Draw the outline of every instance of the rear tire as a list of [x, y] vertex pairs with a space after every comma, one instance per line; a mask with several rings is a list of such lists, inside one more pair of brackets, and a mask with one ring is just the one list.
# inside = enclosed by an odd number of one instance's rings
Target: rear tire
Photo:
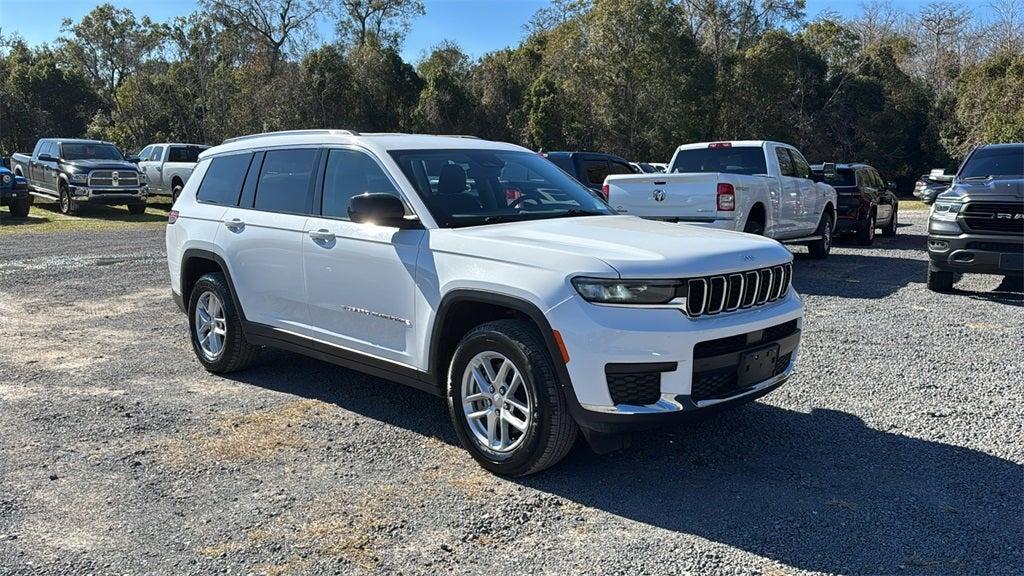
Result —
[[938, 269], [934, 265], [929, 264], [927, 276], [927, 287], [932, 291], [940, 293], [949, 293], [953, 291], [953, 287], [958, 278], [958, 273]]
[[825, 212], [822, 216], [816, 234], [821, 238], [807, 244], [811, 258], [826, 258], [830, 253], [832, 246], [833, 222], [831, 213]]
[[128, 204], [127, 207], [130, 214], [135, 215], [141, 215], [145, 213], [146, 208], [146, 204], [142, 203], [137, 204]]
[[744, 232], [761, 236], [765, 235], [764, 234], [764, 225], [760, 222], [756, 220], [748, 220], [744, 228]]
[[72, 216], [79, 214], [79, 205], [71, 197], [67, 184], [61, 182], [59, 186], [59, 210], [62, 214]]
[[[542, 337], [534, 326], [522, 320], [501, 320], [477, 326], [463, 337], [454, 353], [448, 373], [447, 394], [450, 417], [463, 446], [482, 467], [496, 474], [512, 476], [522, 476], [538, 472], [559, 462], [571, 449], [576, 439], [578, 429], [569, 412], [552, 359]], [[512, 363], [507, 371], [508, 381], [500, 377], [505, 361]], [[492, 430], [499, 447], [490, 446], [489, 434]], [[495, 375], [494, 380], [484, 367], [486, 361]], [[483, 384], [479, 384], [478, 374], [483, 374]], [[510, 440], [507, 448], [502, 448], [504, 440]], [[478, 400], [469, 400], [473, 395], [480, 396]]]
[[856, 240], [859, 245], [864, 246], [868, 246], [873, 245], [877, 223], [875, 214], [871, 213], [868, 217], [867, 221], [856, 231]]
[[898, 224], [898, 206], [894, 204], [890, 221], [887, 225], [882, 231], [882, 235], [887, 237], [891, 237], [896, 236], [897, 232]]
[[172, 200], [172, 205], [177, 200], [183, 188], [183, 186], [179, 183], [175, 183], [172, 188], [172, 194], [171, 192]]
[[[240, 316], [235, 308], [229, 286], [223, 274], [218, 272], [203, 275], [192, 288], [189, 299], [188, 313], [191, 343], [197, 358], [207, 371], [220, 374], [232, 372], [245, 368], [254, 360], [259, 348], [248, 343], [243, 332]], [[204, 345], [201, 333], [220, 339], [220, 345], [215, 348], [208, 344]], [[203, 308], [209, 312], [204, 316], [211, 321], [200, 324], [203, 314], [196, 314], [204, 300]], [[218, 305], [214, 307], [210, 304], [215, 298]], [[208, 326], [210, 330], [205, 330], [203, 326]]]
[[9, 207], [10, 213], [13, 218], [25, 218], [28, 216], [32, 202], [31, 195], [29, 197], [13, 201]]

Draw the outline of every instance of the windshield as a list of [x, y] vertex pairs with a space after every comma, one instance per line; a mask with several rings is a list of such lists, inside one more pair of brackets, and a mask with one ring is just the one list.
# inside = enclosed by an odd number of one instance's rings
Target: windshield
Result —
[[821, 176], [823, 182], [833, 186], [844, 187], [852, 187], [857, 185], [856, 180], [855, 171], [848, 169], [838, 169], [832, 174], [826, 174], [823, 169], [819, 170], [814, 171]]
[[438, 224], [443, 227], [460, 227], [503, 222], [590, 215], [607, 215], [615, 212], [591, 192], [547, 160], [533, 153], [516, 151], [455, 149], [451, 150], [415, 150], [391, 151], [391, 155], [427, 205]]
[[702, 148], [682, 150], [678, 151], [670, 169], [670, 173], [726, 173], [752, 175], [757, 174], [767, 174], [767, 170], [764, 152], [761, 147], [719, 147], [717, 148]]
[[1024, 144], [1020, 145], [979, 148], [972, 153], [958, 175], [958, 179], [962, 180], [973, 179], [984, 179], [990, 176], [1024, 176]]
[[124, 157], [118, 148], [111, 144], [101, 143], [61, 143], [61, 159], [66, 160], [124, 160]]

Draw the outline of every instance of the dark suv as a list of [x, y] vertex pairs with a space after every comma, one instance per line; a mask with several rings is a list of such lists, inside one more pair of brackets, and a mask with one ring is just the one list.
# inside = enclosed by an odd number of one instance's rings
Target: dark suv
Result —
[[572, 176], [578, 181], [596, 192], [601, 193], [605, 179], [608, 175], [627, 174], [633, 174], [637, 171], [623, 158], [609, 154], [593, 152], [548, 152], [543, 156]]
[[985, 145], [974, 149], [966, 158], [956, 175], [950, 189], [937, 197], [929, 219], [928, 251], [930, 258], [927, 282], [930, 290], [947, 293], [964, 272], [1003, 275], [1019, 286], [1024, 272], [1024, 143]]
[[874, 168], [867, 164], [851, 163], [837, 164], [834, 174], [825, 172], [823, 164], [812, 165], [812, 171], [816, 180], [824, 182], [834, 187], [837, 193], [837, 211], [836, 234], [852, 234], [860, 245], [871, 245], [874, 240], [876, 229], [881, 228], [883, 235], [892, 236], [896, 234], [898, 222], [898, 200], [895, 194], [895, 183], [885, 182]]

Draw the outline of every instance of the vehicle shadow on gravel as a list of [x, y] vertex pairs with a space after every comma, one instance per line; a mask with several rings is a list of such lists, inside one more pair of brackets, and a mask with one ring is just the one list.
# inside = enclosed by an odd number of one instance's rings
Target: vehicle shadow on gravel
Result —
[[855, 415], [819, 408], [807, 414], [754, 403], [742, 409], [699, 422], [646, 434], [629, 450], [601, 457], [579, 452], [547, 473], [519, 480], [523, 485], [562, 496], [579, 504], [667, 530], [695, 535], [805, 570], [838, 573], [892, 574], [901, 571], [937, 573], [1001, 573], [1024, 562], [1020, 535], [1024, 529], [1024, 466], [971, 449], [870, 429]]
[[797, 253], [794, 265], [793, 284], [798, 293], [803, 294], [874, 299], [888, 296], [911, 283], [924, 283], [927, 276], [927, 261], [908, 258], [875, 256], [867, 251], [854, 254], [833, 252], [826, 260], [816, 260]]

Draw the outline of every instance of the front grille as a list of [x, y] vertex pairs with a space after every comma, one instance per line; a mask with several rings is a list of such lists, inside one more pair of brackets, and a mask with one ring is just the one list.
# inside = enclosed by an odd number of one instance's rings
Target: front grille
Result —
[[1003, 203], [981, 202], [970, 202], [962, 209], [961, 216], [965, 225], [970, 231], [1004, 233], [1024, 235], [1024, 203]]
[[707, 316], [765, 304], [782, 298], [787, 292], [792, 280], [792, 264], [787, 264], [732, 274], [689, 279], [685, 281], [686, 303], [686, 313], [691, 317]]
[[[126, 188], [137, 187], [139, 184], [138, 172], [131, 170], [120, 170], [116, 171], [106, 170], [95, 170], [90, 173], [89, 180], [89, 187]], [[115, 173], [117, 176], [116, 180], [114, 177]]]
[[779, 340], [797, 332], [797, 319], [764, 329], [727, 337], [700, 342], [694, 346], [694, 359], [701, 359], [740, 351], [750, 347]]
[[609, 392], [614, 404], [647, 405], [656, 403], [660, 397], [661, 372], [646, 372], [644, 373], [607, 373], [606, 375]]
[[[694, 373], [691, 386], [691, 399], [695, 402], [707, 400], [714, 400], [728, 398], [742, 393], [751, 387], [740, 387], [738, 381], [737, 366], [730, 366], [725, 368], [709, 371]], [[788, 367], [792, 358], [792, 352], [778, 356], [772, 377], [782, 374]]]

